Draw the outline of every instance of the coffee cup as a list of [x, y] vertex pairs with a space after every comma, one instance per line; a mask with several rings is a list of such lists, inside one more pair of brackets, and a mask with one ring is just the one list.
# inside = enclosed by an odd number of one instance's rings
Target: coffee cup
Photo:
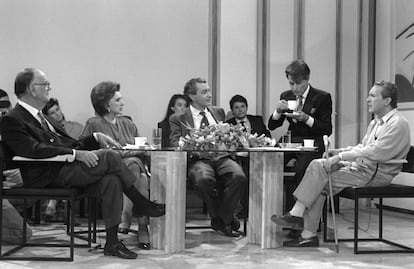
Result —
[[146, 143], [147, 142], [147, 138], [145, 137], [135, 137], [135, 145], [138, 146], [144, 146]]
[[304, 147], [309, 148], [314, 147], [314, 140], [312, 139], [304, 139]]
[[287, 101], [288, 109], [291, 111], [295, 111], [297, 108], [297, 101], [295, 100], [289, 100]]

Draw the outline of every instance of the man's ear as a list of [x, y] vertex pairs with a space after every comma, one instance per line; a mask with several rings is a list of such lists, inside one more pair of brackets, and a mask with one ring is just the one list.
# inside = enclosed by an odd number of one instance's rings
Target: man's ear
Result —
[[190, 99], [192, 103], [194, 100], [194, 94], [189, 94], [188, 96]]

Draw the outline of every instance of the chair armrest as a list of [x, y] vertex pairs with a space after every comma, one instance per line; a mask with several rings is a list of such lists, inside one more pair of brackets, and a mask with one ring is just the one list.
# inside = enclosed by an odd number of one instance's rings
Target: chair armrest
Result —
[[19, 156], [15, 156], [11, 159], [14, 161], [32, 161], [47, 162], [51, 162], [49, 161], [56, 162], [73, 162], [74, 160], [74, 156], [71, 154], [67, 154], [63, 155], [58, 155], [53, 157], [47, 158], [38, 159], [32, 158], [28, 158]]

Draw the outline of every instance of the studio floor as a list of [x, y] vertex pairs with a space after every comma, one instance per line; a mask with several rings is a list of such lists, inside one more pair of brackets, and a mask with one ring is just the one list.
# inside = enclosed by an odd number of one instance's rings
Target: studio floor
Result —
[[[139, 250], [136, 246], [136, 238], [135, 234], [119, 235], [126, 245], [138, 253], [138, 258], [134, 260], [123, 260], [118, 258], [103, 256], [103, 249], [76, 248], [74, 262], [44, 262], [22, 261], [0, 261], [0, 269], [5, 268], [21, 269], [26, 268], [86, 268], [90, 269], [94, 268], [107, 269], [147, 268], [151, 269], [160, 268], [176, 269], [211, 268], [219, 269], [244, 268], [335, 268], [339, 269], [348, 268], [381, 268], [385, 269], [398, 268], [414, 268], [414, 254], [353, 254], [353, 246], [351, 242], [343, 242], [339, 244], [340, 251], [337, 255], [334, 243], [325, 243], [320, 239], [320, 248], [282, 248], [262, 250], [259, 246], [246, 243], [248, 238], [242, 237], [234, 239], [222, 236], [209, 229], [187, 229], [186, 234], [186, 248], [184, 252], [170, 255], [164, 254], [162, 250]], [[385, 211], [384, 224], [384, 237], [414, 247], [414, 215]], [[375, 236], [378, 226], [377, 209], [365, 209], [360, 215], [360, 236]], [[35, 240], [46, 236], [49, 241], [64, 238], [64, 226], [58, 224], [48, 225], [41, 225], [35, 226]], [[353, 215], [352, 210], [342, 210], [337, 216], [338, 235], [351, 237], [353, 233]], [[41, 249], [23, 250], [23, 255], [36, 253], [49, 254], [55, 256], [67, 254], [66, 250], [48, 248], [47, 250]], [[205, 216], [192, 214], [188, 225], [208, 224], [209, 220], [203, 220]], [[362, 244], [368, 247], [386, 247], [380, 244], [371, 242]], [[99, 238], [98, 244], [104, 245], [104, 238]]]

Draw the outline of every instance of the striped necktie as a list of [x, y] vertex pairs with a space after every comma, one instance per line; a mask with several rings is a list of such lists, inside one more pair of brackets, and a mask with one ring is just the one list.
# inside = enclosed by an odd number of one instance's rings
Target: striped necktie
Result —
[[299, 111], [302, 111], [303, 107], [303, 96], [298, 96], [296, 97], [297, 101], [297, 109], [295, 110]]
[[205, 128], [203, 127], [209, 126], [209, 122], [206, 116], [206, 113], [203, 111], [202, 110], [199, 114], [202, 116], [201, 125], [200, 123], [200, 128]]

